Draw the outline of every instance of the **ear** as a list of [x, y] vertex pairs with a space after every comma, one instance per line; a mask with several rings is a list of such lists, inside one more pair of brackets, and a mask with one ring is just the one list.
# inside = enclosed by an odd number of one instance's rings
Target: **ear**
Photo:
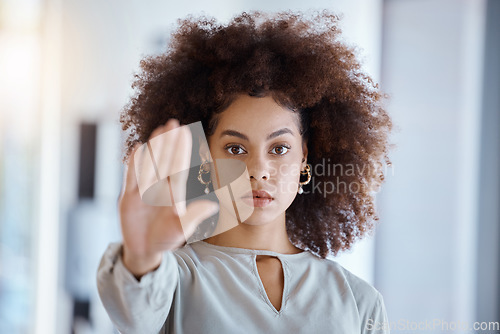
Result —
[[199, 153], [201, 161], [202, 162], [208, 161], [211, 162], [211, 156], [208, 144], [206, 141], [199, 138]]
[[302, 164], [302, 169], [304, 169], [307, 164], [307, 159], [308, 153], [307, 142], [305, 139], [303, 142], [302, 149], [303, 153]]

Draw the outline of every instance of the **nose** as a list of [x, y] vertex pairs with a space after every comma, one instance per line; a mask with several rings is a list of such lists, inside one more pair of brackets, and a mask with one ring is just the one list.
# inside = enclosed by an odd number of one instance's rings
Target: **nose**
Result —
[[253, 159], [249, 159], [249, 161], [247, 161], [247, 166], [249, 174], [250, 180], [252, 180], [252, 179], [257, 181], [262, 180], [269, 180], [270, 176], [269, 169], [265, 160], [260, 158], [257, 158]]
[[[259, 178], [259, 176], [256, 176], [250, 175], [250, 179], [254, 179], [258, 180]], [[266, 180], [269, 178], [267, 175], [263, 175], [262, 174], [261, 179]]]

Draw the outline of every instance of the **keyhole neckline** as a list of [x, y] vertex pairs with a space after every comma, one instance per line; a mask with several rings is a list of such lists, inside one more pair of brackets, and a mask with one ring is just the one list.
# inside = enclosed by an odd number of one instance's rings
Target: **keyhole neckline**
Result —
[[[270, 254], [253, 254], [253, 271], [257, 281], [261, 295], [266, 303], [271, 309], [275, 313], [278, 315], [282, 314], [288, 298], [288, 285], [289, 275], [288, 273], [287, 262], [282, 260], [279, 256], [275, 256], [271, 255], [269, 256], [275, 257], [278, 259], [282, 268], [283, 276], [283, 289], [281, 293], [281, 297], [280, 308], [279, 310], [273, 305], [268, 294], [266, 290], [258, 269], [257, 262], [257, 255], [268, 255]], [[302, 254], [305, 252], [300, 252], [302, 253], [292, 254], [293, 255]], [[279, 254], [278, 252], [274, 254]]]

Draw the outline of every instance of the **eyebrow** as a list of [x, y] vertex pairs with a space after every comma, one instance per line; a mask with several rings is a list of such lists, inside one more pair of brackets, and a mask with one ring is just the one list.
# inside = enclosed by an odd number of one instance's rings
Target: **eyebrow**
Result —
[[[221, 133], [220, 137], [222, 137], [226, 135], [229, 136], [233, 136], [238, 137], [244, 140], [249, 141], [248, 137], [245, 135], [237, 131], [233, 130], [225, 130]], [[284, 134], [288, 133], [292, 135], [293, 136], [294, 135], [292, 131], [288, 128], [283, 128], [273, 132], [267, 136], [266, 140], [269, 140]]]

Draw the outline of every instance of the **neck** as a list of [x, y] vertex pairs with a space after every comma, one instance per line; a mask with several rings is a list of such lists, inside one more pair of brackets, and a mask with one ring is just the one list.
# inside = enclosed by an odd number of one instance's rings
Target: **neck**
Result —
[[[220, 246], [272, 251], [284, 254], [293, 254], [302, 252], [302, 250], [294, 246], [289, 240], [286, 228], [284, 212], [273, 221], [263, 224], [258, 224], [247, 222], [237, 224], [232, 228], [222, 233], [213, 236], [205, 240], [206, 242]], [[218, 224], [221, 224], [221, 217]]]

